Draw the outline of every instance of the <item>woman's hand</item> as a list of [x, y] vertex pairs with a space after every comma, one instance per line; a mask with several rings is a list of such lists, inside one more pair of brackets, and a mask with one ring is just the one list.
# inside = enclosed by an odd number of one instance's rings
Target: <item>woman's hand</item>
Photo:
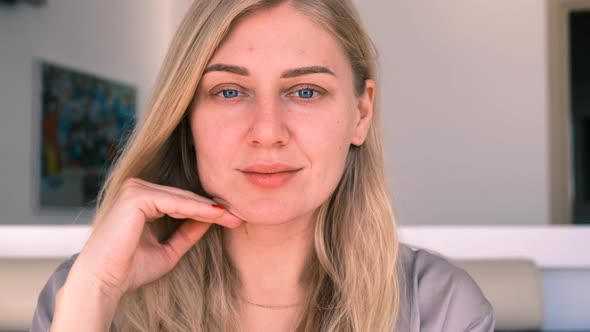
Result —
[[[96, 222], [96, 226], [69, 272], [67, 280], [56, 296], [56, 306], [51, 330], [56, 332], [63, 331], [103, 331], [108, 330], [121, 296], [126, 292], [158, 279], [171, 270], [185, 253], [201, 238], [213, 223], [228, 227], [238, 227], [242, 221], [228, 212], [213, 201], [185, 190], [151, 183], [137, 179], [129, 179], [122, 187], [107, 213]], [[179, 219], [188, 219], [177, 230], [166, 243], [160, 244], [146, 223], [159, 218], [165, 215]]]
[[[201, 238], [213, 223], [232, 228], [240, 225], [241, 221], [213, 201], [186, 190], [151, 183], [137, 179], [129, 179], [122, 187], [109, 211], [96, 223], [97, 225], [73, 266], [72, 271], [94, 279], [94, 283], [103, 291], [118, 297], [130, 290], [136, 289], [142, 285], [158, 279], [171, 270], [185, 253]], [[165, 215], [179, 219], [187, 219], [165, 244], [159, 243], [146, 224]]]

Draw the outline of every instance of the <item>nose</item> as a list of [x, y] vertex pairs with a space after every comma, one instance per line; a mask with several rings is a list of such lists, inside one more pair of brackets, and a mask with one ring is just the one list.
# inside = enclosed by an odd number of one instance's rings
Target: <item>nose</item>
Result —
[[285, 112], [281, 104], [280, 100], [266, 99], [255, 103], [254, 108], [251, 113], [251, 118], [248, 133], [248, 141], [250, 145], [262, 147], [279, 147], [287, 144], [290, 136], [288, 128], [285, 122]]

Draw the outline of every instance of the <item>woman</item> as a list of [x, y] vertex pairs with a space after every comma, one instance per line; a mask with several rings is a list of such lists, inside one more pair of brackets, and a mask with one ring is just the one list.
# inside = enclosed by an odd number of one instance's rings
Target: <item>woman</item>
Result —
[[350, 1], [196, 0], [176, 35], [161, 72], [149, 114], [129, 142], [101, 193], [92, 234], [80, 253], [59, 267], [41, 293], [32, 331], [94, 331], [115, 330], [128, 331], [493, 331], [492, 309], [470, 277], [440, 257], [398, 245], [392, 212], [384, 188], [382, 148], [378, 111], [375, 105], [375, 53]]

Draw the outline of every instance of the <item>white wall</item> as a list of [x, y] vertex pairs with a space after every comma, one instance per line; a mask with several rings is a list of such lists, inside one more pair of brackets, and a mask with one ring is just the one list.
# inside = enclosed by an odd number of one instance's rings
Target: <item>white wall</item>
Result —
[[26, 5], [13, 6], [0, 6], [0, 209], [0, 224], [25, 223], [89, 223], [88, 217], [78, 217], [77, 213], [51, 212], [35, 213], [36, 175], [32, 167], [38, 158], [36, 122], [40, 115], [33, 105], [33, 59], [38, 58], [134, 85], [138, 93], [138, 110], [145, 109], [149, 93], [162, 60], [171, 35], [173, 17], [170, 2], [158, 0], [103, 0], [99, 1], [81, 0], [49, 0], [47, 6], [38, 8]]
[[545, 224], [549, 222], [548, 192], [549, 188], [546, 71], [546, 36], [545, 1], [535, 0], [501, 1], [475, 0], [439, 0], [423, 1], [401, 0], [356, 0], [357, 5], [380, 52], [383, 108], [387, 154], [391, 178], [389, 182], [398, 219], [401, 224]]
[[[173, 0], [175, 1], [171, 2], [172, 10], [173, 24], [172, 22], [173, 30], [177, 28], [181, 21], [193, 2], [193, 0]], [[173, 34], [176, 31], [172, 31]]]

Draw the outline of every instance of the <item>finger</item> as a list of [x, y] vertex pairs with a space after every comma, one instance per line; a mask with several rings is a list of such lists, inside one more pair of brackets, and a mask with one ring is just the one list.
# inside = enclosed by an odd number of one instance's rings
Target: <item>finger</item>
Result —
[[203, 202], [194, 199], [171, 194], [167, 192], [157, 191], [149, 191], [136, 198], [138, 207], [145, 217], [145, 220], [153, 220], [166, 215], [179, 219], [192, 219], [210, 223], [216, 223], [228, 227], [233, 227], [238, 219], [227, 212], [222, 206]]
[[186, 190], [174, 187], [157, 184], [149, 182], [139, 179], [133, 179], [134, 182], [139, 185], [151, 190], [169, 193], [173, 195], [176, 195], [201, 201], [205, 203], [215, 204], [216, 202], [208, 198], [199, 195], [191, 191]]
[[208, 223], [188, 221], [180, 226], [163, 247], [171, 261], [176, 265], [178, 261], [194, 244], [198, 242], [211, 226], [212, 224]]
[[241, 225], [243, 221], [228, 211], [214, 221], [217, 224], [219, 224], [225, 227], [231, 228], [235, 228]]

